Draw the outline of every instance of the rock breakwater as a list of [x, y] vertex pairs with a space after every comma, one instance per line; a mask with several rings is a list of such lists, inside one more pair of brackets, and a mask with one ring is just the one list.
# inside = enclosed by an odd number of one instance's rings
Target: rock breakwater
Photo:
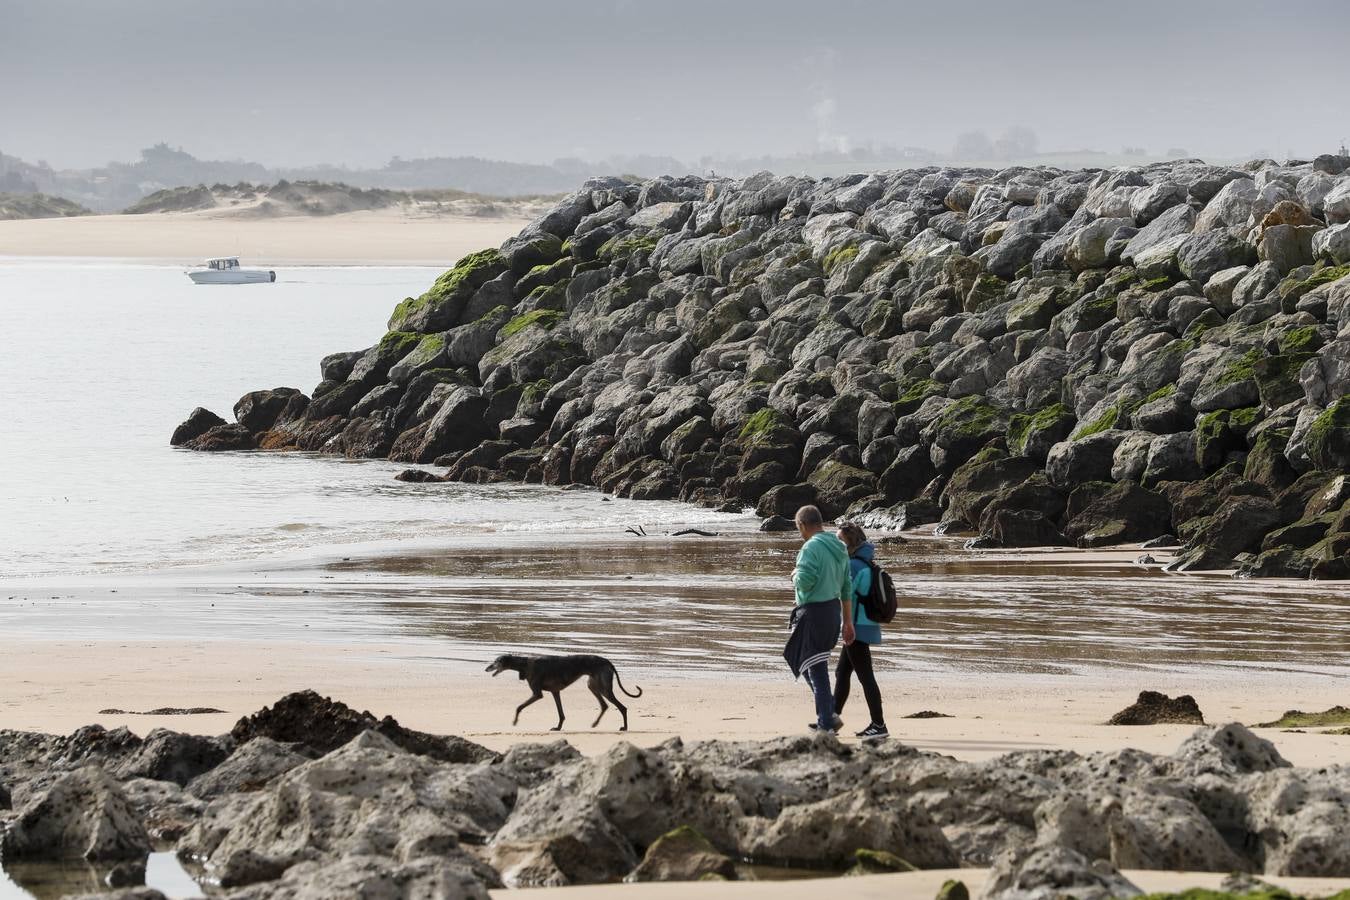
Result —
[[[1059, 888], [1117, 878], [1111, 867], [1349, 877], [1350, 769], [1292, 769], [1271, 744], [1238, 725], [1201, 727], [1169, 757], [1128, 750], [1083, 756], [1067, 751], [1024, 751], [973, 764], [891, 743], [849, 746], [823, 734], [756, 742], [668, 742], [647, 750], [623, 742], [590, 759], [565, 743], [521, 744], [500, 755], [459, 738], [425, 735], [305, 691], [240, 721], [229, 735], [202, 738], [158, 729], [144, 738], [91, 725], [65, 737], [0, 731], [0, 778], [11, 792], [13, 809], [0, 812], [4, 861], [64, 859], [142, 861], [153, 846], [171, 847], [230, 898], [357, 895], [406, 896], [484, 897], [490, 887], [735, 876], [747, 861], [841, 872], [879, 859], [890, 869], [994, 865], [994, 895], [1028, 890], [1043, 867], [1055, 872]], [[286, 740], [298, 724], [317, 738]]]
[[199, 409], [174, 432], [173, 444], [201, 450], [300, 449], [445, 467], [447, 480], [583, 483], [634, 498], [669, 499], [788, 515], [807, 501], [877, 526], [933, 524], [978, 536], [979, 546], [1105, 545], [1179, 536], [1175, 569], [1324, 578], [1350, 577], [1350, 159], [1329, 156], [1222, 168], [1193, 160], [1112, 170], [930, 168], [820, 180], [763, 174], [744, 179], [592, 179], [501, 247], [467, 256], [420, 296], [399, 302], [378, 344], [325, 357], [312, 396], [289, 387], [252, 392], [237, 403], [233, 424]]

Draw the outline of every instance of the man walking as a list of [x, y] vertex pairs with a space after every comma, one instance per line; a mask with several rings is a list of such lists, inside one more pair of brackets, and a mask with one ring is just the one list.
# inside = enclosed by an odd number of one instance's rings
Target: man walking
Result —
[[841, 623], [846, 646], [855, 639], [852, 618], [852, 584], [846, 548], [838, 538], [825, 530], [823, 517], [817, 506], [809, 505], [798, 509], [795, 521], [804, 543], [797, 557], [793, 574], [796, 602], [790, 621], [790, 635], [783, 654], [796, 678], [804, 675], [814, 695], [816, 721], [811, 727], [823, 731], [837, 731], [842, 724], [834, 714], [829, 672], [830, 653], [840, 639]]

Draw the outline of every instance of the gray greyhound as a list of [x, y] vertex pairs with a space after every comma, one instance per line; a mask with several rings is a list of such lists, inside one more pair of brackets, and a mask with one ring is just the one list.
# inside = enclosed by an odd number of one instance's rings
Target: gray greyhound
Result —
[[559, 692], [583, 676], [588, 676], [588, 687], [600, 703], [600, 711], [591, 727], [596, 727], [608, 708], [606, 699], [618, 709], [623, 718], [622, 732], [627, 730], [627, 708], [617, 699], [612, 686], [617, 680], [620, 690], [627, 696], [635, 698], [642, 696], [642, 688], [636, 687], [637, 693], [628, 692], [622, 683], [612, 662], [603, 657], [592, 655], [546, 656], [507, 655], [498, 656], [485, 670], [495, 676], [503, 671], [517, 671], [521, 680], [527, 681], [533, 695], [516, 709], [513, 725], [517, 724], [521, 711], [541, 698], [544, 691], [552, 692], [559, 715], [558, 725], [549, 730], [560, 731], [565, 718]]

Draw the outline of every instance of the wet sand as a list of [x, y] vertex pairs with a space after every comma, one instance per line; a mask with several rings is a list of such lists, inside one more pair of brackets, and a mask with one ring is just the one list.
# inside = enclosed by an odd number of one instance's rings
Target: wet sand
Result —
[[0, 221], [0, 256], [110, 258], [184, 265], [195, 264], [210, 256], [239, 255], [246, 266], [309, 265], [450, 265], [467, 253], [497, 245], [519, 232], [526, 222], [525, 218], [409, 215], [394, 209], [314, 217], [240, 218], [207, 213], [169, 213], [132, 216], [105, 215], [50, 219]]
[[[8, 651], [0, 657], [0, 727], [63, 733], [93, 722], [144, 734], [156, 727], [213, 735], [289, 692], [309, 688], [424, 731], [459, 734], [495, 749], [562, 737], [588, 755], [625, 741], [649, 747], [670, 739], [763, 739], [803, 733], [812, 708], [806, 686], [791, 679], [779, 655], [790, 598], [788, 579], [797, 539], [753, 533], [748, 520], [726, 526], [719, 538], [627, 537], [610, 528], [554, 533], [465, 531], [451, 547], [431, 542], [130, 575], [0, 582]], [[955, 540], [922, 535], [881, 549], [881, 560], [895, 574], [903, 609], [876, 655], [892, 737], [911, 746], [974, 761], [1028, 749], [1173, 752], [1195, 729], [1188, 724], [1114, 728], [1103, 723], [1145, 689], [1195, 696], [1208, 722], [1262, 723], [1293, 707], [1316, 711], [1344, 702], [1345, 673], [1350, 672], [1350, 593], [1343, 585], [1237, 581], [1219, 576], [1173, 577], [1133, 564], [1140, 550], [971, 552]], [[625, 686], [644, 695], [628, 699], [630, 730], [623, 732], [614, 709], [593, 729], [596, 705], [582, 685], [564, 691], [565, 729], [554, 733], [555, 711], [546, 698], [510, 721], [528, 691], [516, 677], [486, 675], [486, 662], [506, 651], [601, 653], [615, 660]], [[1296, 766], [1350, 765], [1350, 736], [1258, 728]], [[931, 898], [948, 872], [928, 872], [848, 880], [848, 896]], [[818, 896], [820, 884], [811, 881], [700, 884], [704, 900], [773, 896], [788, 900]], [[688, 884], [588, 886], [553, 890], [580, 899], [688, 897]], [[1218, 885], [1221, 875], [1129, 873], [1147, 891]], [[856, 687], [845, 714], [847, 740], [867, 722], [864, 701]], [[222, 712], [199, 715], [141, 715], [100, 711], [210, 706]], [[1350, 882], [1276, 880], [1311, 895], [1331, 893]], [[982, 871], [956, 873], [978, 894]], [[940, 711], [942, 718], [906, 718], [922, 711]]]
[[[13, 639], [231, 640], [347, 644], [431, 641], [447, 656], [478, 659], [504, 652], [598, 652], [622, 664], [675, 674], [740, 672], [776, 676], [791, 597], [789, 576], [799, 542], [794, 536], [757, 534], [746, 520], [721, 527], [721, 537], [627, 537], [618, 527], [553, 533], [464, 531], [451, 547], [433, 543], [338, 556], [277, 558], [245, 564], [166, 570], [157, 574], [0, 582], [0, 608]], [[1129, 672], [1132, 680], [1164, 682], [1174, 673], [1199, 673], [1240, 683], [1255, 678], [1321, 677], [1333, 684], [1350, 672], [1350, 587], [1334, 583], [1240, 581], [1221, 576], [1173, 576], [1132, 564], [1138, 549], [1088, 553], [965, 551], [959, 540], [921, 535], [898, 545], [882, 545], [878, 558], [893, 573], [903, 608], [877, 652], [880, 671], [939, 676], [1024, 674], [1045, 676]]]
[[[764, 738], [802, 732], [810, 715], [807, 688], [792, 681], [779, 655], [790, 597], [787, 579], [796, 545], [792, 537], [733, 532], [718, 538], [624, 537], [599, 531], [566, 535], [466, 533], [453, 549], [422, 548], [166, 572], [148, 576], [0, 584], [10, 646], [0, 665], [0, 727], [66, 732], [86, 723], [216, 733], [289, 691], [311, 688], [426, 731], [459, 733], [500, 750], [521, 740], [552, 739], [553, 704], [538, 702], [511, 728], [511, 710], [528, 695], [518, 680], [481, 671], [501, 652], [596, 652], [614, 659], [628, 688], [640, 685], [646, 693], [630, 703], [632, 731], [621, 735], [613, 712], [592, 732], [593, 701], [582, 686], [565, 693], [566, 737], [589, 754], [622, 739], [651, 745], [669, 738]], [[893, 735], [906, 743], [972, 760], [1026, 748], [1062, 747], [1085, 752], [1131, 747], [1170, 753], [1192, 726], [1110, 727], [1102, 724], [1144, 689], [1195, 695], [1209, 722], [1268, 722], [1288, 708], [1323, 709], [1342, 701], [1350, 657], [1344, 586], [1254, 582], [1163, 575], [1131, 564], [1138, 552], [995, 554], [964, 551], [957, 540], [922, 537], [882, 548], [881, 558], [895, 574], [903, 609], [875, 654]], [[1350, 761], [1350, 736], [1268, 732], [1284, 754], [1300, 766]], [[161, 707], [216, 707], [225, 713], [196, 716], [99, 715], [101, 709], [146, 710]], [[867, 723], [857, 689], [844, 718], [854, 731]], [[904, 719], [927, 709], [953, 718]]]

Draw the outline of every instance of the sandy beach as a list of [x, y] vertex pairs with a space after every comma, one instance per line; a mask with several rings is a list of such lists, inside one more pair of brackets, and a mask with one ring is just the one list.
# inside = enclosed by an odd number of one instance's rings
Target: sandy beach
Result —
[[[597, 708], [582, 684], [563, 693], [566, 721], [562, 733], [551, 732], [556, 713], [547, 698], [524, 711], [519, 727], [511, 727], [512, 711], [529, 693], [513, 675], [490, 677], [482, 671], [487, 659], [451, 658], [433, 642], [389, 644], [115, 640], [111, 641], [31, 641], [13, 645], [0, 661], [0, 682], [8, 687], [0, 708], [0, 728], [66, 733], [91, 722], [146, 733], [155, 726], [206, 734], [225, 733], [238, 718], [306, 687], [420, 730], [461, 735], [500, 751], [520, 742], [566, 739], [585, 754], [599, 753], [621, 740], [650, 747], [676, 736], [688, 740], [759, 740], [805, 732], [810, 710], [807, 688], [789, 677], [738, 672], [678, 674], [620, 666], [625, 685], [642, 687], [643, 697], [629, 701], [630, 731], [620, 733], [618, 716], [611, 710], [596, 730], [589, 727]], [[1255, 723], [1276, 719], [1289, 705], [1322, 710], [1344, 699], [1340, 683], [1329, 678], [1146, 674], [1064, 677], [954, 675], [916, 676], [887, 673], [883, 677], [893, 738], [916, 747], [973, 761], [1025, 749], [1067, 749], [1085, 753], [1132, 747], [1160, 754], [1171, 753], [1195, 728], [1185, 725], [1114, 727], [1103, 723], [1144, 689], [1194, 694], [1208, 721]], [[1308, 767], [1350, 762], [1350, 737], [1259, 729], [1294, 764]], [[221, 714], [159, 716], [100, 714], [103, 709], [142, 711], [163, 707], [209, 707], [225, 710]], [[845, 724], [865, 725], [860, 696]], [[940, 712], [952, 718], [903, 718], [924, 711]]]
[[104, 258], [187, 265], [215, 255], [239, 255], [246, 265], [451, 265], [464, 254], [499, 244], [519, 231], [527, 220], [514, 217], [493, 218], [411, 215], [395, 209], [356, 212], [320, 217], [243, 218], [211, 212], [84, 216], [71, 218], [0, 221], [0, 256]]

